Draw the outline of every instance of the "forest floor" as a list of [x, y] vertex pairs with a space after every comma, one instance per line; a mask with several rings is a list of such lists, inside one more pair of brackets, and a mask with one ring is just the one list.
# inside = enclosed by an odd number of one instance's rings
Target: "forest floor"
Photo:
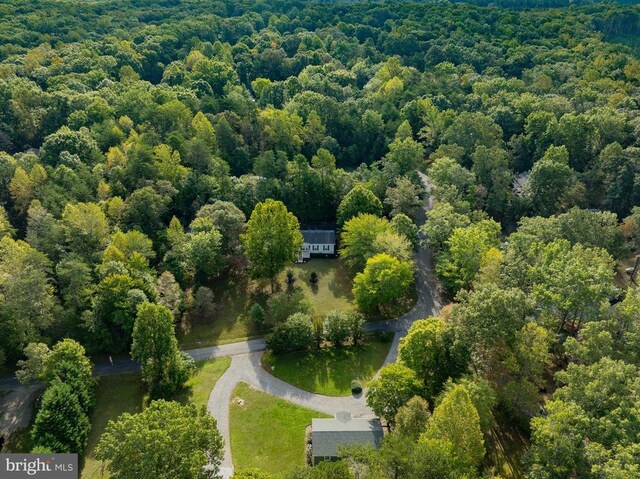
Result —
[[[351, 394], [351, 380], [359, 380], [364, 387], [374, 376], [383, 364], [391, 346], [392, 335], [379, 338], [373, 335], [368, 335], [364, 344], [351, 347], [319, 349], [313, 351], [274, 355], [269, 352], [265, 353], [262, 358], [263, 367], [269, 372], [278, 378], [303, 390], [329, 396], [347, 396]], [[304, 374], [299, 373], [304, 370]]]
[[491, 466], [495, 467], [495, 473], [503, 477], [511, 479], [524, 479], [525, 475], [522, 463], [522, 458], [528, 447], [529, 442], [526, 434], [516, 426], [515, 426], [511, 420], [498, 411], [495, 415], [496, 422], [490, 433], [486, 437], [486, 443], [487, 455], [486, 460]]

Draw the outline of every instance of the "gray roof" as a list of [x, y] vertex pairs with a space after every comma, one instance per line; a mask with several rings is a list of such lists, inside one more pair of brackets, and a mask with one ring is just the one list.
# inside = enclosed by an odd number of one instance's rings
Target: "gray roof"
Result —
[[304, 239], [304, 242], [310, 244], [335, 244], [335, 230], [319, 230], [301, 230], [301, 233]]
[[351, 418], [350, 413], [337, 413], [335, 419], [312, 419], [312, 445], [314, 457], [337, 457], [339, 446], [358, 444], [370, 444], [377, 448], [380, 444], [383, 438], [384, 434], [382, 426], [378, 419]]

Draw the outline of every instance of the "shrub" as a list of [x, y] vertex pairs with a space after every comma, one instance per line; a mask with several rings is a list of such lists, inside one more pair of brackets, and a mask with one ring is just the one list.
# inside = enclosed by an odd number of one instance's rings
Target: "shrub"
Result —
[[351, 383], [351, 390], [352, 394], [356, 395], [361, 393], [363, 389], [362, 384], [357, 380], [352, 380]]
[[324, 328], [324, 318], [318, 317], [313, 318], [314, 334], [314, 343], [317, 348], [320, 348], [322, 344], [325, 339]]
[[276, 325], [272, 332], [267, 338], [267, 346], [275, 353], [279, 353], [304, 350], [310, 348], [314, 343], [314, 326], [310, 316], [302, 313], [296, 313], [291, 316], [283, 323]]
[[312, 311], [312, 305], [301, 290], [295, 288], [295, 290], [273, 294], [269, 299], [267, 304], [270, 320], [275, 323], [283, 322], [288, 317], [296, 313], [301, 313], [310, 314]]
[[286, 273], [286, 284], [290, 287], [292, 287], [295, 282], [295, 278], [294, 273], [290, 268]]
[[365, 334], [364, 325], [365, 321], [362, 315], [356, 312], [348, 313], [348, 320], [351, 340], [353, 344], [361, 343], [364, 339], [364, 332]]
[[314, 271], [312, 271], [310, 275], [310, 277], [309, 281], [314, 285], [318, 283], [318, 276], [316, 272]]
[[251, 307], [249, 311], [249, 315], [253, 323], [257, 326], [261, 326], [265, 321], [266, 317], [266, 313], [263, 307], [258, 303], [254, 303], [252, 307]]
[[334, 310], [327, 315], [324, 322], [324, 333], [326, 340], [330, 342], [334, 346], [339, 346], [351, 339], [351, 322], [348, 314]]

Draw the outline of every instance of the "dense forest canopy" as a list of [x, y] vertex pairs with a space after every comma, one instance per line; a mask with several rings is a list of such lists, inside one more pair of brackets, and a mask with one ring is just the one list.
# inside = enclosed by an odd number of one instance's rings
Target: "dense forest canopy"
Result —
[[[530, 479], [638, 477], [639, 335], [640, 295], [619, 278], [614, 282], [615, 266], [640, 250], [640, 62], [634, 52], [640, 27], [640, 7], [586, 2], [561, 9], [561, 1], [497, 2], [495, 6], [441, 3], [256, 1], [103, 1], [83, 2], [19, 0], [0, 4], [0, 363], [19, 367], [24, 379], [40, 379], [47, 387], [41, 411], [71, 404], [76, 430], [50, 441], [43, 431], [38, 448], [81, 452], [85, 444], [93, 398], [89, 355], [131, 352], [143, 365], [142, 378], [155, 397], [171, 396], [194, 368], [179, 350], [176, 337], [201, 317], [211, 318], [212, 281], [244, 274], [271, 286], [265, 308], [256, 302], [249, 315], [262, 327], [274, 327], [269, 344], [298, 350], [318, 342], [308, 305], [277, 292], [274, 279], [295, 259], [302, 243], [301, 225], [332, 225], [340, 230], [340, 258], [352, 273], [356, 307], [372, 317], [390, 311], [396, 300], [410, 295], [427, 177], [434, 203], [421, 230], [423, 244], [435, 252], [435, 269], [452, 304], [441, 316], [415, 322], [400, 347], [400, 362], [382, 370], [369, 403], [395, 430], [380, 452], [352, 451], [349, 460], [367, 468], [369, 478], [478, 477], [485, 464], [483, 440], [493, 426], [492, 411], [499, 411], [533, 439], [526, 466]], [[333, 343], [358, 342], [364, 334], [360, 316], [336, 313], [328, 321]], [[185, 422], [221, 453], [220, 438], [198, 427], [199, 412], [186, 408]], [[36, 431], [55, 430], [54, 415], [38, 414]], [[146, 414], [161, 417], [181, 412], [173, 405], [160, 404]], [[103, 445], [102, 456], [111, 460], [122, 452]], [[112, 424], [108, 436], [117, 437], [122, 429]], [[148, 340], [157, 332], [162, 347]], [[201, 453], [189, 467], [200, 468]]]

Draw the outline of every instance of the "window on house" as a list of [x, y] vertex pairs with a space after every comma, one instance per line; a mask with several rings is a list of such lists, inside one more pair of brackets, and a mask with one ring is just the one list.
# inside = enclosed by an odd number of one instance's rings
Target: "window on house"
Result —
[[329, 251], [329, 245], [323, 245], [323, 251]]
[[319, 251], [319, 245], [313, 245], [312, 247], [313, 251]]

